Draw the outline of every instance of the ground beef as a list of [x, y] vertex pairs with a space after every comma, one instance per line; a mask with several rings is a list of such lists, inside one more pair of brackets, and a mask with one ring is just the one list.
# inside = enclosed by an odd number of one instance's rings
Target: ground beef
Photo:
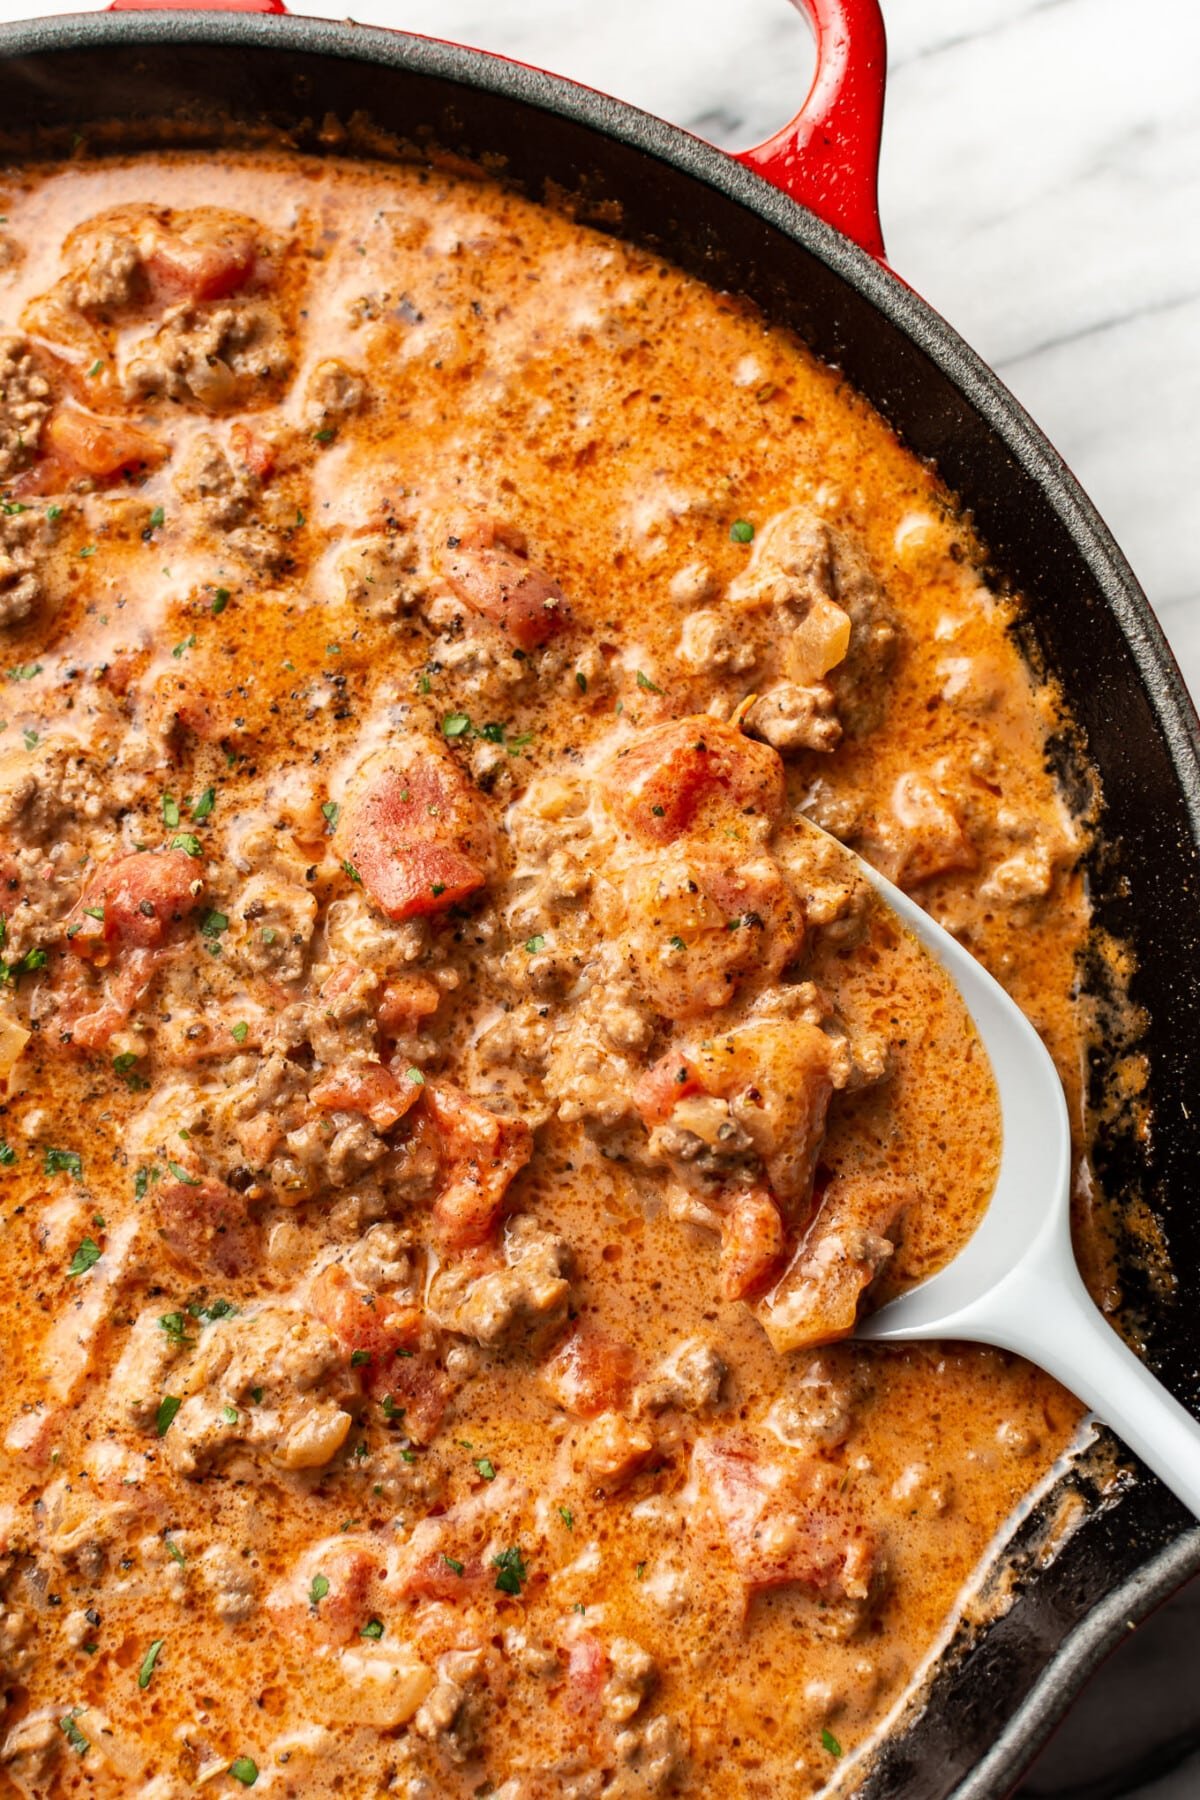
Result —
[[127, 366], [124, 379], [125, 394], [131, 399], [163, 397], [178, 401], [194, 401], [212, 413], [273, 398], [292, 367], [278, 316], [265, 302], [241, 300], [207, 306], [190, 302], [169, 309], [160, 328], [140, 345]]
[[10, 335], [0, 337], [0, 481], [6, 481], [31, 463], [37, 448], [42, 426], [50, 410], [51, 394], [50, 384], [40, 370], [26, 338]]

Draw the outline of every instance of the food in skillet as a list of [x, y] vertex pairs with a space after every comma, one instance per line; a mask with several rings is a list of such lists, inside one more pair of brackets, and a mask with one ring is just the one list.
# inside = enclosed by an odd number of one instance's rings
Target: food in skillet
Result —
[[868, 1349], [846, 1341], [859, 1308], [936, 1267], [964, 1240], [989, 1193], [999, 1144], [992, 1078], [961, 1006], [809, 817], [913, 891], [1004, 979], [1050, 1042], [1075, 1100], [1083, 1039], [1073, 964], [1086, 924], [1074, 826], [1044, 766], [1055, 697], [1032, 681], [950, 498], [835, 375], [737, 301], [496, 187], [430, 171], [281, 156], [176, 154], [9, 173], [0, 375], [3, 967], [0, 1142], [4, 1714], [0, 1786], [23, 1795], [345, 1794], [544, 1796], [813, 1794], [908, 1689], [998, 1529], [1073, 1437], [1078, 1408], [1044, 1375], [980, 1348]]

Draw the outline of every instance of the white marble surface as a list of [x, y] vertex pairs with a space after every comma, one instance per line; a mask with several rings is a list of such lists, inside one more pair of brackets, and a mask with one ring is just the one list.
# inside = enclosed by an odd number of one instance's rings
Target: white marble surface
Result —
[[[1140, 574], [1194, 692], [1200, 693], [1200, 13], [1196, 0], [886, 0], [891, 65], [882, 180], [883, 221], [892, 262], [1000, 372], [1074, 467]], [[479, 44], [570, 75], [662, 114], [732, 148], [758, 140], [791, 114], [805, 87], [813, 56], [805, 31], [785, 0], [353, 0], [352, 16]], [[1133, 1636], [1090, 1686], [1020, 1792], [1030, 1800], [1198, 1800], [1200, 1773], [1200, 1587], [1194, 1586]], [[1, 1], [0, 19], [80, 7]], [[292, 10], [327, 14], [336, 8], [307, 0]]]

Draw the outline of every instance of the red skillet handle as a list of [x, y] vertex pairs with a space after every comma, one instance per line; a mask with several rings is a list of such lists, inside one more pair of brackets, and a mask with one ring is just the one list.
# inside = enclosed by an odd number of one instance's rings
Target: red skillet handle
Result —
[[287, 10], [283, 0], [109, 0], [108, 11], [165, 11], [176, 10], [229, 12], [255, 14], [284, 15]]
[[879, 0], [792, 0], [810, 15], [817, 39], [817, 66], [812, 86], [799, 112], [785, 127], [761, 145], [738, 154], [737, 160], [808, 208], [882, 262], [885, 255], [878, 210], [877, 182], [886, 72], [886, 36]]

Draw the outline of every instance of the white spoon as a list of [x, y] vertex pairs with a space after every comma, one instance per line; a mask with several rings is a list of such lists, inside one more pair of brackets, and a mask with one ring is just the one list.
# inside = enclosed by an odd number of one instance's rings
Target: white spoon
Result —
[[860, 871], [901, 921], [946, 970], [969, 1010], [991, 1062], [1002, 1113], [1002, 1147], [998, 1177], [988, 1209], [966, 1246], [945, 1268], [860, 1321], [856, 1335], [867, 1340], [961, 1339], [982, 1342], [1021, 1354], [1055, 1376], [1116, 1431], [1193, 1513], [1200, 1517], [1200, 1423], [1171, 1396], [1109, 1325], [1084, 1286], [1074, 1259], [1069, 1218], [1071, 1151], [1067, 1107], [1056, 1069], [1039, 1036], [1006, 992], [974, 958], [912, 900], [857, 857]]

